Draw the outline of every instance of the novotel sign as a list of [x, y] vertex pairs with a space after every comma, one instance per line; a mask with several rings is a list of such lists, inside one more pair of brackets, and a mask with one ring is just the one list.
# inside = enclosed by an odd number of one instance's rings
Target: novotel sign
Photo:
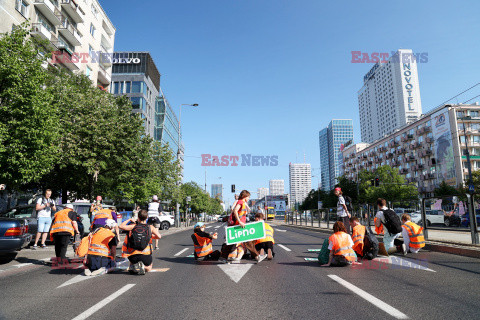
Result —
[[140, 58], [129, 58], [115, 57], [112, 59], [112, 63], [115, 64], [138, 64], [142, 61], [141, 60]]
[[380, 63], [376, 63], [371, 69], [364, 77], [364, 82], [368, 81], [373, 75], [380, 65]]

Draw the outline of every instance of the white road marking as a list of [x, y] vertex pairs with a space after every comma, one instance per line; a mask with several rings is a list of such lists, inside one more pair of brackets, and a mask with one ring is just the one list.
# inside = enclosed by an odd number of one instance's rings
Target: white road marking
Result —
[[230, 278], [232, 280], [236, 283], [238, 283], [241, 279], [249, 270], [252, 266], [254, 264], [250, 263], [241, 263], [239, 264], [219, 264], [218, 267], [227, 274]]
[[124, 293], [133, 287], [136, 284], [127, 284], [119, 290], [93, 306], [73, 319], [74, 320], [82, 320], [87, 319], [93, 314]]
[[344, 280], [336, 275], [327, 275], [332, 279], [353, 292], [359, 296], [385, 312], [398, 319], [408, 319], [409, 317], [400, 311], [391, 306], [352, 284]]
[[397, 267], [392, 267], [392, 269], [402, 269], [407, 268], [418, 269], [433, 272], [437, 272], [431, 269], [430, 269], [424, 265], [415, 263], [413, 261], [406, 259], [398, 257], [392, 256], [388, 257], [377, 257], [371, 261], [375, 261], [379, 263], [379, 269], [381, 268], [381, 264], [384, 263], [390, 263], [388, 264], [399, 266]]
[[291, 251], [291, 249], [290, 249], [285, 246], [281, 244], [277, 244], [277, 245], [286, 251]]
[[211, 226], [207, 226], [207, 227], [204, 228], [207, 229], [211, 228]]
[[[99, 276], [106, 274], [104, 273], [101, 274], [93, 276], [86, 276], [82, 274], [76, 276], [57, 287], [58, 288], [64, 287], [69, 285], [77, 283], [85, 280], [92, 279]], [[80, 266], [81, 267], [84, 265]]]
[[188, 250], [188, 248], [184, 248], [186, 249], [183, 249], [174, 255], [174, 256], [178, 256], [182, 254], [183, 253]]
[[281, 232], [285, 232], [288, 230], [278, 229], [274, 229], [276, 231]]
[[11, 266], [13, 267], [20, 268], [26, 266], [34, 264], [32, 263], [22, 263], [20, 264]]
[[216, 226], [216, 227], [213, 228], [216, 229], [220, 228], [220, 226]]

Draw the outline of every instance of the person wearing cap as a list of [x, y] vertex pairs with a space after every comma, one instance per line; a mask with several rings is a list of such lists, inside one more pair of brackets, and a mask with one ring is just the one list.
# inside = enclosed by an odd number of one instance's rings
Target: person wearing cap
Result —
[[90, 236], [86, 262], [84, 272], [86, 276], [101, 274], [107, 270], [115, 267], [115, 254], [117, 242], [115, 241], [116, 235], [113, 230], [117, 227], [117, 223], [111, 219], [107, 219], [105, 226], [96, 229]]
[[73, 209], [73, 204], [67, 204], [64, 209], [59, 211], [55, 213], [50, 231], [50, 239], [54, 241], [55, 249], [55, 253], [57, 258], [66, 259], [66, 254], [68, 246], [70, 242], [70, 238], [76, 234], [79, 234], [78, 226], [77, 221], [77, 213]]
[[[148, 216], [149, 218], [148, 223], [158, 229], [160, 228], [159, 211], [160, 206], [160, 202], [157, 195], [153, 195], [152, 200], [148, 205]], [[158, 239], [155, 239], [155, 245], [154, 249], [157, 250], [158, 248]]]
[[220, 251], [217, 250], [213, 251], [212, 247], [212, 243], [213, 239], [217, 239], [218, 234], [216, 233], [211, 234], [205, 232], [205, 225], [203, 222], [199, 222], [194, 225], [194, 232], [191, 236], [194, 244], [194, 256], [197, 261], [204, 261], [211, 260], [218, 261], [220, 256]]
[[338, 197], [337, 208], [337, 213], [338, 221], [342, 222], [346, 229], [346, 234], [351, 234], [350, 227], [350, 223], [349, 218], [350, 220], [351, 215], [348, 211], [345, 200], [343, 196], [343, 193], [340, 187], [336, 187], [334, 190], [334, 194]]

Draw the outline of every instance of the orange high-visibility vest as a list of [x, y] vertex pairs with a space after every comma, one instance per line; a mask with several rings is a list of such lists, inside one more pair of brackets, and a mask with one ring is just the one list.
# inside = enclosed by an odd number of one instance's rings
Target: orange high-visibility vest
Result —
[[233, 251], [229, 253], [228, 258], [235, 258], [239, 255], [244, 252], [244, 249], [242, 245], [241, 244], [237, 244], [234, 246], [236, 246], [234, 250], [233, 248]]
[[256, 240], [255, 244], [257, 244], [270, 241], [274, 243], [275, 243], [274, 240], [273, 236], [274, 232], [273, 228], [266, 223], [265, 224], [266, 237], [261, 239]]
[[363, 253], [364, 239], [366, 227], [362, 225], [358, 225], [353, 228], [352, 237], [352, 239], [354, 243], [353, 247], [354, 251], [360, 255], [363, 255]]
[[68, 217], [68, 213], [73, 210], [69, 208], [67, 208], [57, 212], [54, 216], [54, 220], [50, 231], [50, 237], [52, 241], [53, 239], [53, 235], [56, 233], [63, 232], [67, 232], [71, 234], [73, 237], [74, 233], [74, 228], [72, 224], [72, 220]]
[[[384, 234], [384, 231], [383, 224], [380, 224], [380, 227], [377, 227], [375, 224], [375, 230], [376, 234]], [[376, 223], [377, 219], [375, 216], [374, 220], [374, 224]]]
[[206, 238], [202, 237], [195, 233], [194, 234], [195, 236], [199, 245], [196, 245], [194, 242], [194, 247], [195, 253], [197, 257], [203, 257], [208, 255], [213, 252], [212, 245], [212, 241], [210, 238]]
[[108, 245], [111, 240], [115, 237], [115, 234], [110, 230], [106, 228], [99, 228], [92, 236], [88, 250], [87, 255], [94, 255], [107, 257], [111, 257], [110, 250]]
[[407, 221], [406, 223], [402, 225], [403, 228], [407, 230], [410, 241], [409, 246], [412, 248], [423, 248], [425, 245], [425, 240], [423, 234], [422, 235], [423, 228], [414, 223], [410, 221]]
[[113, 219], [113, 217], [111, 213], [111, 210], [107, 209], [102, 209], [94, 213], [94, 216], [92, 226], [94, 225], [96, 220], [99, 219], [103, 218], [108, 219]]
[[152, 240], [154, 237], [153, 233], [149, 243], [145, 249], [141, 251], [139, 250], [133, 249], [128, 247], [128, 239], [130, 235], [130, 232], [129, 235], [125, 237], [125, 240], [122, 246], [122, 257], [126, 258], [130, 256], [131, 255], [139, 254], [150, 255], [152, 252], [151, 243], [152, 245]]
[[356, 255], [350, 244], [348, 240], [349, 235], [346, 233], [341, 231], [335, 233], [329, 237], [329, 241], [331, 241], [333, 245], [332, 250], [334, 255], [339, 255], [343, 256], [349, 261], [354, 262], [356, 259]]

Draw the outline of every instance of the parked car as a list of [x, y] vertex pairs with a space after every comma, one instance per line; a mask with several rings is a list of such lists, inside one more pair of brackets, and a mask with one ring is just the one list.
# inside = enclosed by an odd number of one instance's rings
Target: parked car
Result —
[[[461, 226], [466, 227], [470, 227], [470, 216], [468, 212], [461, 216]], [[480, 227], [480, 214], [477, 213], [476, 216], [477, 224], [477, 228]]]
[[[74, 210], [82, 219], [82, 220], [84, 227], [84, 232], [88, 234], [90, 232], [91, 220], [89, 214], [91, 203], [87, 202], [74, 202], [70, 204], [72, 204], [74, 208]], [[114, 206], [101, 204], [103, 208], [108, 209], [114, 208]], [[122, 216], [120, 215], [117, 219], [117, 223], [121, 223], [122, 221]]]
[[33, 235], [29, 233], [29, 229], [28, 222], [24, 219], [19, 218], [19, 219], [4, 216], [0, 216], [0, 256], [4, 257], [6, 256], [11, 259], [15, 257], [18, 251], [27, 246], [31, 242]]
[[[157, 216], [150, 216], [149, 219], [149, 223], [158, 224], [160, 225], [160, 230], [167, 230], [172, 226], [175, 224], [175, 220], [173, 216], [164, 212], [163, 212]], [[153, 220], [157, 220], [157, 222], [153, 222]]]
[[[28, 224], [28, 232], [34, 236], [37, 232], [38, 228], [36, 205], [34, 203], [29, 205], [17, 206], [7, 210], [0, 213], [0, 217], [12, 218], [13, 219], [26, 220]], [[82, 237], [85, 233], [85, 229], [83, 221], [85, 220], [80, 215], [77, 219], [77, 222], [80, 234]], [[65, 208], [63, 205], [56, 205], [57, 211], [61, 210]], [[88, 216], [87, 218], [87, 226], [88, 224]], [[54, 214], [52, 213], [52, 219]]]

